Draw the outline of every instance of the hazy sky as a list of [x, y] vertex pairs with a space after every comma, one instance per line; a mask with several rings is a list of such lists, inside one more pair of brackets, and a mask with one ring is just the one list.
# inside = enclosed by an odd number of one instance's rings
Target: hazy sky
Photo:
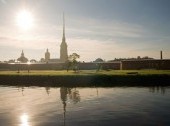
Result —
[[[82, 61], [92, 61], [99, 57], [108, 60], [121, 57], [122, 58], [127, 57], [147, 56], [157, 58], [159, 58], [159, 54], [160, 50], [163, 50], [164, 58], [170, 58], [170, 0], [25, 0], [25, 5], [23, 0], [0, 0], [0, 60], [17, 59], [20, 55], [23, 48], [26, 58], [40, 60], [48, 47], [51, 54], [51, 58], [59, 58], [60, 46], [62, 38], [62, 13], [65, 12], [66, 26], [66, 39], [68, 46], [68, 53], [70, 54], [74, 52], [80, 54]], [[16, 23], [16, 15], [24, 8], [32, 13], [33, 19], [33, 27], [28, 30], [21, 29]]]

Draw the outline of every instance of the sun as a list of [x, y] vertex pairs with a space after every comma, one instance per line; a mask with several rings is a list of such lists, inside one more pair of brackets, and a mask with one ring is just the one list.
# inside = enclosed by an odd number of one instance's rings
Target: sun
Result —
[[33, 19], [32, 15], [29, 11], [23, 10], [21, 11], [17, 14], [17, 25], [21, 28], [25, 30], [26, 30], [30, 29], [33, 25]]

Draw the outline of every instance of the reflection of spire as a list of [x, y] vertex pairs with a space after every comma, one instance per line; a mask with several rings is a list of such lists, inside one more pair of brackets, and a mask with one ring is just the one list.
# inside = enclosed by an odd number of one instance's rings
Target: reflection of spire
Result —
[[67, 103], [66, 105], [68, 91], [67, 88], [63, 87], [61, 87], [60, 90], [60, 95], [63, 105], [63, 118], [64, 126], [65, 126], [66, 114], [66, 107]]
[[63, 114], [64, 126], [65, 126], [66, 114], [66, 102], [63, 102], [63, 110], [64, 110]]
[[66, 110], [68, 95], [70, 100], [71, 99], [73, 102], [74, 103], [76, 104], [77, 103], [80, 101], [80, 97], [78, 89], [77, 91], [76, 88], [73, 90], [71, 88], [61, 87], [60, 90], [60, 97], [62, 101], [63, 107], [63, 120], [64, 126], [65, 126], [66, 114]]

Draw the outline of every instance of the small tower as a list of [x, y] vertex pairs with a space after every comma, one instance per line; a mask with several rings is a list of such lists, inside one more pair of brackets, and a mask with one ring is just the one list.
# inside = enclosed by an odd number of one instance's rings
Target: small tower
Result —
[[160, 52], [160, 58], [162, 61], [163, 58], [163, 54], [161, 50]]
[[45, 54], [45, 62], [48, 62], [50, 58], [50, 54], [48, 50], [48, 47]]
[[63, 15], [63, 33], [62, 42], [60, 46], [60, 61], [63, 62], [67, 61], [68, 57], [67, 46], [65, 35], [65, 26], [64, 13]]

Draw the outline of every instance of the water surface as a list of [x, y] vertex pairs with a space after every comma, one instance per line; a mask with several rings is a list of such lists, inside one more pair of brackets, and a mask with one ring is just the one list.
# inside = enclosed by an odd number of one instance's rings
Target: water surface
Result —
[[69, 88], [63, 87], [59, 88], [43, 87], [10, 87], [0, 86], [0, 126], [54, 126], [58, 125], [65, 126], [97, 126], [126, 125], [170, 125], [170, 87], [124, 87], [102, 88]]

